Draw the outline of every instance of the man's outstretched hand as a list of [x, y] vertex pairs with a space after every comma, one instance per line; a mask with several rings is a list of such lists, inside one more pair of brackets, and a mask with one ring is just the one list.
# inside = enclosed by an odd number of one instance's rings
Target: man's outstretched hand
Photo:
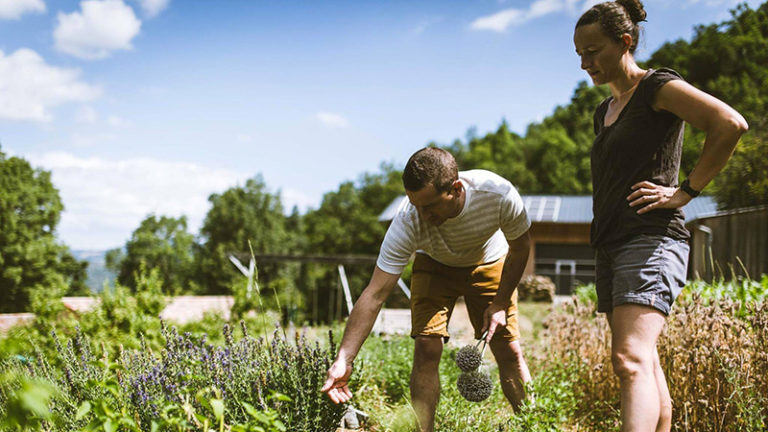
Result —
[[352, 365], [338, 360], [332, 364], [327, 373], [327, 378], [320, 392], [325, 392], [332, 401], [337, 404], [347, 402], [352, 398], [352, 394], [348, 386], [348, 382], [352, 372]]

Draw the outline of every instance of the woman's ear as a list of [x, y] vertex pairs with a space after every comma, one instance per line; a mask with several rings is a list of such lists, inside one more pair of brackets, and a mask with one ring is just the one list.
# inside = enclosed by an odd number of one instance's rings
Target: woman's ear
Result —
[[629, 51], [631, 46], [632, 46], [633, 40], [632, 36], [628, 33], [624, 33], [622, 36], [622, 50], [623, 52], [627, 52]]

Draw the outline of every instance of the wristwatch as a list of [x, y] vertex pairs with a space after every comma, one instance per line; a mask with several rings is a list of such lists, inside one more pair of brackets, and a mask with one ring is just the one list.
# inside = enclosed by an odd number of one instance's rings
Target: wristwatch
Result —
[[680, 186], [681, 190], [686, 193], [693, 198], [697, 197], [700, 193], [700, 191], [698, 191], [692, 188], [688, 179], [687, 179], [683, 181], [683, 182]]

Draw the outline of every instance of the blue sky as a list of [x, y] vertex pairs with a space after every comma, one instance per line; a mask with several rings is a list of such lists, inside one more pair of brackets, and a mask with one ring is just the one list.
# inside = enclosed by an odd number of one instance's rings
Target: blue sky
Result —
[[[189, 217], [190, 231], [196, 234], [208, 208], [207, 197], [261, 173], [271, 190], [281, 192], [286, 209], [317, 207], [323, 194], [387, 161], [402, 166], [410, 154], [432, 140], [445, 144], [464, 137], [470, 126], [482, 134], [495, 129], [504, 118], [517, 133], [569, 101], [577, 82], [586, 79], [572, 45], [572, 29], [579, 15], [593, 0], [278, 1], [130, 0], [3, 0], [0, 4], [0, 144], [4, 153], [19, 156], [52, 173], [66, 208], [57, 232], [61, 240], [76, 249], [100, 249], [121, 246], [148, 213]], [[730, 0], [647, 0], [648, 23], [637, 55], [642, 60], [666, 41], [692, 37], [694, 25], [723, 21], [738, 2]]]

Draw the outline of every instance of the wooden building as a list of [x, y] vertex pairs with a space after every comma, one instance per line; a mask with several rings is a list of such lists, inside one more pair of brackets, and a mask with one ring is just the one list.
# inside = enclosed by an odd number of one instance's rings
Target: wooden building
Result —
[[[522, 195], [531, 223], [531, 251], [525, 274], [536, 274], [550, 277], [556, 284], [558, 295], [569, 295], [573, 288], [579, 284], [594, 282], [595, 264], [595, 254], [589, 243], [592, 214], [592, 197], [587, 195]], [[716, 204], [713, 198], [708, 196], [701, 196], [691, 201], [684, 209], [687, 224], [704, 215], [714, 214], [716, 210]], [[392, 220], [397, 209], [407, 197], [403, 195], [395, 199], [380, 215], [379, 220], [387, 223]]]
[[721, 277], [729, 280], [734, 276], [748, 276], [756, 279], [764, 274], [768, 274], [768, 206], [751, 207], [705, 214], [686, 224], [691, 234], [691, 253], [689, 263], [689, 277], [710, 281]]

